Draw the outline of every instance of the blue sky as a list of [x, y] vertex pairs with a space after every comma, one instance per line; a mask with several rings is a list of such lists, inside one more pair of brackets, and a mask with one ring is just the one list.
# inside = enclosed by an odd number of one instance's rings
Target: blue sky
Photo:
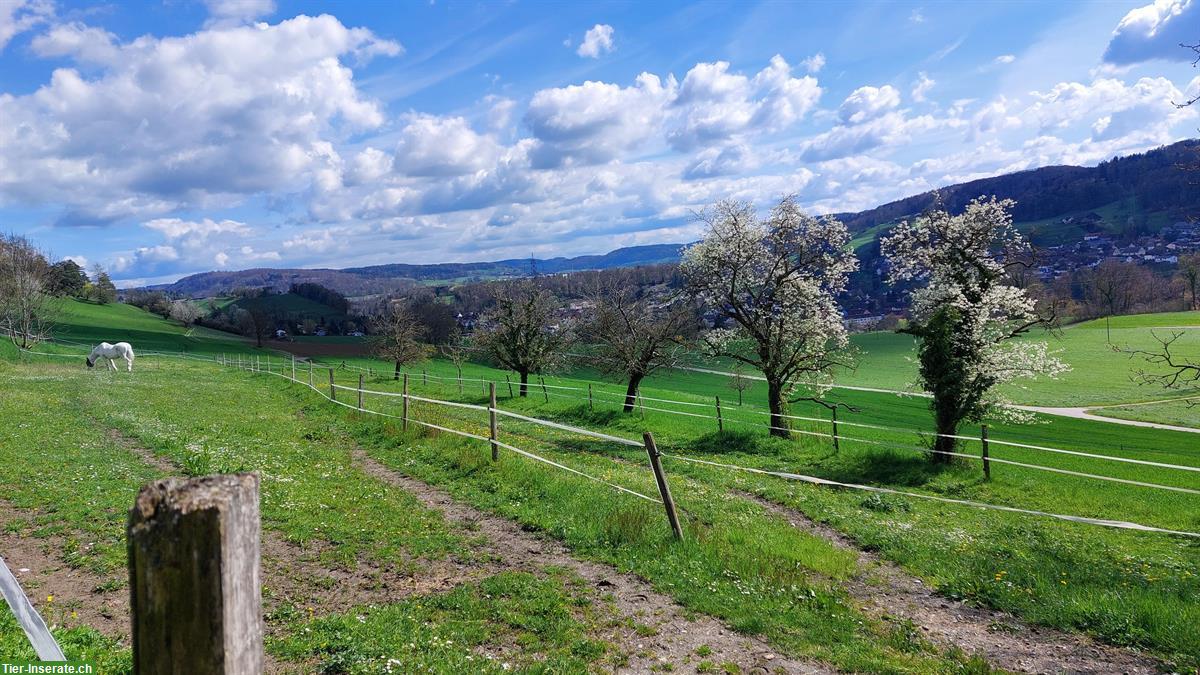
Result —
[[1200, 42], [1200, 0], [1106, 2], [620, 3], [290, 2], [286, 0], [162, 0], [144, 3], [0, 0], [0, 227], [27, 235], [55, 257], [105, 265], [123, 285], [169, 280], [198, 271], [266, 266], [336, 267], [601, 253], [621, 246], [693, 240], [699, 232], [691, 214], [720, 198], [746, 199], [761, 205], [793, 192], [815, 213], [857, 210], [949, 183], [1050, 164], [1089, 164], [1196, 135], [1200, 111], [1170, 105], [1200, 92], [1200, 75], [1179, 42]]

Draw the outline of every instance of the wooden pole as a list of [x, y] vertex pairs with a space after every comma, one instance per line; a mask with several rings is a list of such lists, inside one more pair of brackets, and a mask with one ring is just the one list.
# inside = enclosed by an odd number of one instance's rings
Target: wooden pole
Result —
[[328, 368], [329, 376], [330, 397], [332, 401], [336, 401], [336, 389], [334, 379], [334, 371], [331, 367], [329, 370]]
[[592, 385], [590, 382], [588, 385], [588, 398], [589, 410], [594, 412], [593, 393]]
[[505, 376], [509, 394], [510, 399], [515, 397], [514, 396], [512, 385], [510, 378], [507, 373]]
[[246, 473], [189, 479], [169, 478], [142, 487], [128, 516], [127, 539], [132, 632], [133, 672], [141, 674], [196, 673], [248, 674], [264, 672], [260, 555], [259, 475]]
[[640, 416], [643, 421], [645, 420], [644, 406], [641, 395], [639, 387], [636, 391], [636, 398], [639, 409]]
[[310, 387], [313, 386], [313, 364], [310, 358], [308, 362], [308, 383]]
[[985, 479], [990, 480], [990, 466], [989, 453], [988, 430], [988, 425], [984, 423], [981, 427], [981, 452], [983, 468]]
[[548, 391], [544, 381], [544, 377], [539, 377], [539, 381], [544, 394], [545, 402], [547, 403], [549, 402]]
[[409, 407], [409, 378], [408, 373], [404, 373], [403, 376], [402, 403], [402, 429], [407, 432], [408, 429]]
[[423, 387], [427, 387], [428, 383], [427, 372], [424, 370], [422, 370], [422, 383]]
[[715, 396], [716, 406], [716, 412], [718, 427], [719, 432], [723, 432], [723, 421], [721, 404], [719, 396]]
[[670, 524], [676, 540], [681, 540], [683, 535], [674, 504], [661, 464], [660, 457], [651, 432], [643, 432], [644, 443], [648, 454], [650, 462], [668, 518]]
[[291, 355], [291, 372], [292, 370], [291, 378], [294, 382], [296, 379], [296, 360], [294, 355]]
[[363, 375], [360, 371], [358, 378], [357, 406], [360, 411], [363, 410]]
[[496, 409], [497, 405], [496, 401], [495, 384], [489, 382], [489, 422], [490, 440], [492, 460], [495, 461], [498, 459], [498, 453], [499, 447], [497, 442], [498, 436], [497, 414]]
[[837, 408], [836, 406], [831, 409], [832, 418], [831, 423], [833, 444], [835, 451], [840, 451], [840, 444], [838, 426]]

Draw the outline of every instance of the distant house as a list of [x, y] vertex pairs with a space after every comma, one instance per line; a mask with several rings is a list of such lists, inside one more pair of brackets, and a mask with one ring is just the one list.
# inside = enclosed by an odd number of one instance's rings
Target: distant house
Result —
[[314, 335], [316, 336], [323, 337], [327, 335], [327, 331], [323, 328], [319, 328], [315, 331]]
[[361, 331], [354, 331], [350, 333], [350, 336], [355, 337], [363, 337], [366, 335]]
[[275, 332], [275, 338], [278, 340], [285, 340], [288, 338], [288, 334], [285, 330], [281, 329], [277, 329]]

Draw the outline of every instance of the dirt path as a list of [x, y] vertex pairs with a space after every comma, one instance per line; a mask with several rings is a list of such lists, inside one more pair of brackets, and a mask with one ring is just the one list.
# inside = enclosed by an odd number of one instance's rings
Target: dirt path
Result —
[[794, 660], [780, 655], [764, 641], [738, 634], [711, 617], [692, 616], [668, 597], [653, 590], [649, 584], [605, 565], [576, 559], [561, 543], [524, 530], [517, 524], [455, 501], [444, 491], [403, 475], [383, 465], [357, 449], [353, 456], [368, 474], [413, 494], [428, 507], [441, 511], [450, 522], [463, 525], [487, 537], [486, 548], [505, 568], [539, 573], [547, 566], [565, 567], [584, 580], [603, 604], [609, 604], [621, 615], [653, 629], [656, 633], [645, 637], [626, 625], [615, 626], [611, 639], [629, 654], [629, 661], [623, 672], [647, 672], [668, 662], [678, 669], [683, 664], [697, 661], [696, 651], [705, 646], [712, 651], [705, 659], [717, 663], [735, 662], [744, 672], [833, 673], [832, 669], [822, 664]]
[[[1126, 405], [1117, 405], [1082, 407], [1058, 407], [1024, 406], [1012, 406], [1018, 409], [1032, 412], [1095, 421], [1131, 426], [1189, 433], [1200, 433], [1200, 428], [1174, 425], [1111, 417], [1094, 414], [1089, 411], [1097, 409], [1124, 407]], [[1129, 405], [1142, 405], [1140, 404], [1125, 404]]]
[[1052, 628], [1029, 626], [1010, 614], [985, 608], [972, 607], [939, 595], [934, 589], [878, 555], [861, 550], [847, 537], [831, 527], [815, 522], [802, 513], [748, 493], [738, 493], [788, 520], [793, 526], [826, 538], [842, 549], [854, 551], [864, 572], [847, 584], [847, 591], [864, 606], [864, 610], [879, 618], [890, 617], [908, 619], [919, 626], [927, 639], [942, 646], [955, 646], [970, 654], [983, 654], [993, 666], [1012, 671], [1038, 673], [1105, 673], [1150, 674], [1160, 672], [1155, 661], [1132, 652], [1098, 643], [1084, 636], [1066, 633]]

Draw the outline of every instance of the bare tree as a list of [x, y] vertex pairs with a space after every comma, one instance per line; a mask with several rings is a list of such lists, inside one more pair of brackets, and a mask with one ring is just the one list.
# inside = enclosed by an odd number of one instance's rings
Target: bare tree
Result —
[[529, 374], [542, 372], [554, 365], [561, 356], [561, 352], [571, 339], [570, 326], [555, 324], [556, 301], [550, 293], [529, 279], [502, 285], [498, 290], [495, 307], [483, 317], [477, 339], [480, 345], [502, 366], [516, 372], [520, 377], [520, 397], [526, 397]]
[[697, 320], [694, 306], [679, 298], [662, 298], [656, 301], [644, 296], [633, 285], [622, 285], [593, 293], [591, 299], [594, 304], [593, 318], [584, 325], [584, 335], [596, 351], [596, 364], [600, 371], [625, 378], [627, 385], [623, 408], [626, 413], [632, 412], [635, 406], [638, 390], [643, 379], [658, 370], [678, 366], [686, 349], [685, 341], [695, 335]]
[[472, 347], [467, 339], [455, 330], [454, 335], [445, 343], [438, 348], [442, 355], [453, 363], [456, 369], [460, 397], [463, 393], [462, 376], [462, 366], [469, 358]]
[[404, 366], [428, 358], [432, 349], [421, 341], [426, 330], [414, 317], [407, 307], [401, 304], [393, 306], [388, 313], [376, 320], [376, 332], [371, 341], [374, 353], [380, 358], [394, 363], [394, 379], [400, 379], [401, 370]]
[[264, 338], [268, 336], [274, 323], [271, 317], [262, 309], [256, 307], [247, 310], [243, 309], [238, 314], [238, 321], [243, 333], [255, 338], [257, 347], [262, 347]]
[[185, 326], [192, 324], [201, 316], [201, 312], [195, 303], [184, 299], [178, 299], [172, 302], [169, 315], [171, 319], [178, 321]]
[[740, 362], [736, 362], [730, 375], [729, 387], [737, 391], [738, 397], [738, 405], [743, 406], [744, 392], [752, 388], [754, 382], [745, 375], [745, 365]]
[[1091, 305], [1105, 316], [1106, 341], [1111, 343], [1111, 330], [1110, 321], [1112, 316], [1127, 312], [1133, 303], [1135, 296], [1135, 266], [1114, 260], [1105, 260], [1087, 275], [1085, 281], [1085, 295]]
[[772, 436], [791, 437], [786, 416], [787, 399], [799, 384], [820, 391], [827, 385], [835, 365], [849, 365], [848, 336], [836, 298], [846, 287], [848, 276], [857, 266], [845, 225], [830, 217], [816, 219], [803, 213], [793, 197], [784, 198], [764, 221], [759, 219], [751, 203], [722, 202], [699, 216], [709, 227], [704, 240], [686, 249], [680, 269], [690, 294], [738, 326], [734, 329], [715, 329], [706, 333], [704, 341], [712, 355], [728, 357], [759, 369], [767, 382]]
[[[1187, 333], [1183, 331], [1174, 332], [1168, 337], [1162, 337], [1151, 330], [1152, 337], [1160, 344], [1156, 349], [1150, 350], [1135, 349], [1128, 346], [1114, 349], [1119, 352], [1126, 354], [1131, 358], [1140, 358], [1156, 368], [1152, 372], [1141, 368], [1134, 373], [1135, 380], [1145, 384], [1158, 385], [1168, 389], [1181, 389], [1194, 386], [1200, 386], [1200, 362], [1172, 351], [1174, 344]], [[1188, 400], [1189, 407], [1197, 405], [1194, 400]]]
[[49, 337], [56, 311], [50, 294], [51, 280], [51, 269], [45, 257], [23, 235], [0, 235], [0, 325], [9, 335], [14, 344], [22, 348], [29, 348], [33, 343]]

